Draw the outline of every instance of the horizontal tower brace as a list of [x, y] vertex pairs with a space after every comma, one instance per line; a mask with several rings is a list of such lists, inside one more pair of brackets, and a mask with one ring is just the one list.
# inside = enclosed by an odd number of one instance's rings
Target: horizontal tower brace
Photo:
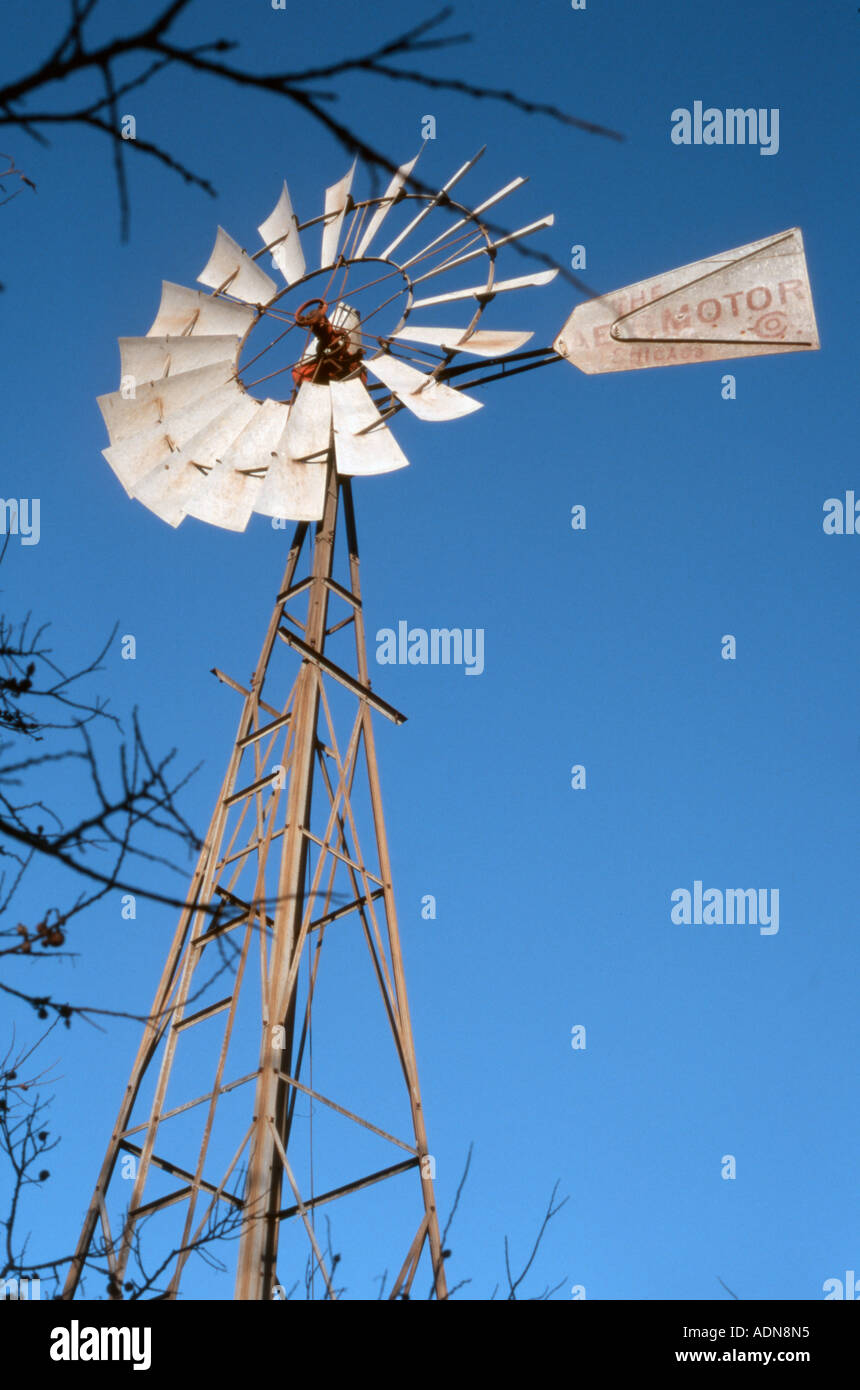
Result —
[[295, 1206], [283, 1209], [275, 1214], [276, 1219], [283, 1220], [295, 1216], [303, 1209], [310, 1209], [366, 1187], [384, 1179], [398, 1175], [418, 1166], [421, 1159], [417, 1156], [385, 1169], [384, 1169], [315, 1197], [309, 1199], [303, 1203], [303, 1207]]
[[[217, 1187], [203, 1178], [195, 1179], [193, 1174], [160, 1158], [153, 1153], [150, 1158], [151, 1162], [167, 1173], [184, 1179], [191, 1185], [167, 1197], [159, 1199], [138, 1208], [131, 1214], [138, 1216], [145, 1212], [157, 1209], [161, 1205], [169, 1205], [189, 1194], [193, 1187], [198, 1187], [214, 1195], [221, 1197], [240, 1209], [245, 1205], [242, 1199]], [[118, 1146], [139, 1158], [142, 1154], [141, 1148], [124, 1140]]]
[[277, 632], [287, 644], [293, 647], [306, 659], [311, 661], [358, 697], [396, 724], [406, 723], [407, 717], [377, 695], [369, 688], [317, 652], [286, 629], [280, 627]]

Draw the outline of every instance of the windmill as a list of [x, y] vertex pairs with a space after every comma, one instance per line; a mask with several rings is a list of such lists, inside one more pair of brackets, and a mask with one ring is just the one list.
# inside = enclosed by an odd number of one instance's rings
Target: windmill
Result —
[[[355, 167], [325, 192], [323, 214], [299, 223], [286, 185], [259, 232], [263, 246], [251, 256], [222, 228], [199, 281], [210, 293], [165, 282], [157, 315], [146, 336], [121, 339], [121, 389], [99, 399], [111, 442], [104, 455], [125, 490], [173, 527], [189, 516], [230, 530], [243, 531], [254, 513], [297, 524], [254, 676], [247, 684], [215, 672], [243, 698], [238, 728], [212, 818], [114, 1127], [63, 1294], [74, 1297], [93, 1249], [108, 1262], [111, 1297], [121, 1298], [142, 1226], [157, 1230], [167, 1297], [176, 1299], [191, 1255], [217, 1235], [236, 1236], [236, 1299], [272, 1299], [285, 1283], [281, 1231], [297, 1227], [308, 1240], [310, 1271], [325, 1297], [336, 1297], [335, 1280], [316, 1220], [320, 1208], [411, 1179], [418, 1199], [394, 1264], [389, 1298], [409, 1297], [420, 1267], [427, 1264], [435, 1297], [447, 1297], [443, 1251], [407, 996], [371, 715], [402, 723], [405, 717], [373, 691], [368, 674], [352, 478], [390, 472], [408, 464], [389, 423], [403, 408], [428, 423], [456, 420], [483, 404], [462, 388], [567, 358], [587, 372], [817, 347], [817, 336], [798, 229], [586, 303], [573, 312], [552, 349], [523, 350], [532, 334], [481, 324], [495, 297], [550, 282], [556, 269], [497, 279], [501, 250], [552, 224], [551, 215], [494, 238], [483, 216], [526, 181], [518, 177], [472, 209], [453, 192], [484, 151], [478, 151], [435, 193], [413, 190], [414, 159], [398, 168], [384, 194], [357, 201], [352, 192]], [[355, 974], [355, 992], [372, 987], [382, 1030], [355, 1058], [321, 1029], [329, 956], [348, 942], [365, 944], [366, 977]], [[371, 1117], [357, 1104], [387, 1047], [399, 1080]], [[316, 1077], [335, 1053], [354, 1089], [335, 1098]], [[308, 1130], [324, 1116], [342, 1129], [326, 1131], [325, 1163], [304, 1153]], [[125, 1210], [114, 1231], [107, 1206], [122, 1197]], [[399, 1088], [403, 1111], [393, 1119], [392, 1097]]]

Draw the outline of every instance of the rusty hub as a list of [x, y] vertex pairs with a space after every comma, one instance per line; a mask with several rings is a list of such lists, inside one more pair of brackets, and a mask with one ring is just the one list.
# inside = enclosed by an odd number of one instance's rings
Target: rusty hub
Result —
[[[311, 330], [317, 340], [318, 348], [316, 356], [298, 364], [292, 370], [293, 381], [298, 388], [305, 380], [321, 384], [343, 380], [354, 374], [360, 366], [363, 354], [361, 347], [355, 348], [350, 341], [350, 330], [333, 326], [327, 315], [328, 304], [323, 299], [313, 298], [301, 305], [295, 315], [295, 322], [297, 326]], [[361, 380], [366, 383], [366, 373], [361, 371]]]

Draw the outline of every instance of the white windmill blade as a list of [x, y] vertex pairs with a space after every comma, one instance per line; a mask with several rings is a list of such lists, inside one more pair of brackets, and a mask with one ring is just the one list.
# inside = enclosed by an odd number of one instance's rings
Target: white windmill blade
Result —
[[354, 253], [355, 258], [365, 257], [374, 238], [420, 157], [421, 149], [418, 154], [410, 161], [400, 166], [394, 175], [377, 209], [371, 218]]
[[521, 347], [534, 336], [532, 332], [493, 330], [478, 330], [466, 337], [467, 330], [461, 328], [415, 327], [405, 327], [391, 336], [396, 341], [405, 341], [437, 347], [447, 351], [455, 351], [482, 357], [495, 357], [505, 355]]
[[494, 194], [475, 209], [469, 217], [463, 217], [451, 225], [423, 247], [418, 250], [411, 258], [402, 264], [402, 268], [407, 268], [412, 264], [465, 225], [472, 224], [479, 215], [502, 200], [525, 183], [527, 179], [523, 177], [517, 177]]
[[260, 514], [285, 520], [304, 521], [318, 521], [323, 515], [326, 495], [327, 463], [301, 463], [291, 458], [284, 450], [282, 443], [269, 461], [267, 473], [255, 501], [255, 511]]
[[261, 474], [270, 464], [284, 431], [289, 413], [289, 406], [267, 399], [259, 404], [254, 413], [226, 449], [221, 449], [204, 486], [195, 492], [187, 510], [195, 518], [235, 531], [244, 531], [255, 508], [264, 482], [263, 476], [255, 476], [248, 470], [258, 470]]
[[337, 257], [341, 229], [350, 194], [357, 161], [354, 161], [349, 171], [335, 184], [325, 190], [324, 216], [320, 268], [324, 269], [333, 264]]
[[130, 497], [135, 485], [158, 464], [164, 462], [176, 451], [193, 439], [224, 408], [220, 391], [201, 398], [171, 415], [169, 421], [158, 421], [102, 451], [105, 458]]
[[243, 391], [236, 380], [234, 363], [222, 361], [211, 365], [149, 383], [137, 388], [133, 397], [128, 397], [120, 390], [96, 398], [112, 442], [116, 443], [166, 418], [170, 413], [183, 407], [204, 396], [223, 395], [223, 408], [234, 394]]
[[473, 298], [480, 299], [490, 299], [498, 293], [505, 292], [526, 287], [544, 285], [553, 280], [558, 273], [558, 268], [546, 271], [538, 272], [526, 276], [494, 282], [489, 289], [486, 284], [449, 292], [445, 294], [414, 300], [411, 306], [412, 311], [421, 307]]
[[273, 263], [280, 271], [289, 286], [303, 277], [306, 271], [306, 262], [298, 229], [298, 221], [293, 209], [287, 184], [285, 180], [280, 197], [272, 213], [257, 229], [265, 245], [270, 247]]
[[101, 452], [128, 495], [132, 497], [134, 486], [159, 463], [164, 462], [172, 452], [170, 441], [162, 426], [158, 425], [139, 434], [121, 444], [107, 447]]
[[239, 245], [220, 225], [217, 230], [216, 239], [209, 261], [197, 278], [199, 282], [215, 290], [220, 290], [248, 304], [261, 305], [268, 303], [278, 291], [277, 284]]
[[416, 285], [439, 274], [493, 251], [545, 228], [554, 225], [554, 215], [550, 214], [487, 245], [481, 245], [475, 249], [441, 262], [438, 265], [412, 280], [412, 284]]
[[384, 352], [366, 362], [367, 369], [388, 387], [401, 403], [419, 418], [436, 421], [459, 418], [480, 409], [483, 403], [445, 385], [434, 378], [419, 371], [408, 364]]
[[192, 463], [178, 450], [155, 469], [150, 471], [134, 488], [132, 496], [170, 526], [177, 527], [187, 515], [187, 508], [197, 489], [205, 485], [206, 475]]
[[290, 408], [287, 404], [267, 399], [260, 403], [256, 412], [228, 448], [218, 456], [224, 465], [241, 472], [265, 471], [271, 457], [279, 447], [289, 416]]
[[238, 335], [243, 338], [255, 320], [256, 314], [252, 308], [213, 297], [202, 292], [164, 280], [162, 284], [162, 298], [156, 318], [147, 333], [146, 337], [179, 336]]
[[281, 447], [284, 453], [297, 462], [314, 458], [328, 451], [331, 435], [331, 398], [328, 386], [305, 381], [301, 385], [296, 398], [291, 407]]
[[337, 469], [340, 474], [352, 476], [367, 476], [389, 472], [408, 465], [408, 461], [388, 428], [382, 422], [382, 418], [360, 378], [356, 377], [346, 381], [331, 383], [333, 435]]
[[131, 377], [142, 383], [152, 382], [163, 377], [174, 376], [219, 362], [236, 362], [240, 344], [239, 336], [212, 335], [193, 337], [128, 337], [119, 339], [122, 378]]
[[258, 403], [244, 394], [207, 423], [181, 447], [175, 448], [170, 455], [142, 478], [132, 489], [132, 495], [169, 524], [176, 526], [203, 494], [209, 492], [211, 474], [200, 470], [213, 468], [221, 450], [226, 450], [251, 417], [248, 413], [259, 409]]
[[482, 146], [476, 154], [470, 160], [463, 164], [439, 191], [417, 214], [387, 247], [380, 254], [380, 259], [388, 259], [401, 244], [443, 199], [450, 190], [472, 168], [485, 152], [486, 146]]
[[238, 472], [218, 460], [205, 479], [204, 486], [195, 490], [186, 508], [186, 515], [230, 531], [241, 532], [245, 530], [252, 514], [263, 483], [263, 477]]

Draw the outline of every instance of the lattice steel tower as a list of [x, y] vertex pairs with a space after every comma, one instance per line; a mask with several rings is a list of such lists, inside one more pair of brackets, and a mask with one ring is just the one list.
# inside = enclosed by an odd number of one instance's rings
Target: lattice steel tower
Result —
[[[397, 921], [371, 717], [373, 710], [398, 723], [405, 718], [370, 689], [351, 477], [391, 471], [408, 463], [386, 423], [402, 406], [425, 421], [450, 420], [478, 409], [481, 403], [444, 383], [458, 352], [481, 358], [483, 371], [511, 353], [526, 366], [549, 352], [516, 354], [531, 334], [477, 329], [478, 320], [496, 293], [550, 280], [555, 270], [497, 282], [497, 248], [479, 214], [524, 182], [519, 178], [473, 211], [453, 200], [451, 189], [479, 158], [475, 156], [436, 194], [409, 192], [414, 159], [399, 169], [382, 197], [353, 201], [353, 170], [326, 192], [324, 215], [299, 225], [286, 187], [260, 232], [265, 246], [252, 258], [221, 229], [200, 280], [212, 294], [165, 283], [159, 313], [145, 338], [121, 339], [121, 389], [99, 400], [112, 442], [104, 455], [126, 490], [174, 527], [187, 515], [242, 531], [253, 512], [298, 523], [256, 671], [247, 687], [217, 671], [244, 698], [235, 742], [189, 893], [142, 1038], [64, 1291], [73, 1298], [94, 1255], [109, 1268], [111, 1296], [121, 1298], [145, 1239], [160, 1277], [151, 1285], [176, 1298], [191, 1255], [218, 1237], [234, 1237], [237, 1299], [271, 1298], [296, 1279], [278, 1267], [279, 1234], [289, 1218], [302, 1225], [310, 1242], [309, 1268], [325, 1298], [337, 1292], [316, 1218], [317, 1208], [381, 1182], [414, 1180], [417, 1205], [392, 1262], [389, 1298], [408, 1297], [423, 1262], [437, 1299], [448, 1295]], [[369, 1070], [379, 1066], [383, 1048], [376, 1034], [360, 1066], [349, 1066], [351, 1042], [332, 1023], [322, 1037], [319, 1000], [332, 946], [357, 933], [366, 946], [369, 968], [354, 990], [374, 985], [401, 1084], [386, 1089], [382, 1115], [357, 1113]], [[299, 1103], [344, 1125], [342, 1140], [317, 1139], [314, 1164], [296, 1142]], [[356, 1088], [349, 1097], [328, 1095], [310, 1073], [315, 1056], [338, 1053]], [[469, 319], [457, 328], [421, 324], [423, 308], [458, 301], [469, 304]], [[465, 266], [464, 287], [422, 297], [418, 284]], [[320, 268], [308, 272], [301, 233], [321, 227]], [[427, 218], [443, 228], [411, 255], [400, 248]], [[343, 1158], [347, 1172], [321, 1192], [316, 1183], [326, 1159]], [[252, 389], [286, 376], [289, 399], [256, 399]], [[267, 251], [288, 285], [281, 290], [257, 262]], [[370, 1140], [393, 1161], [360, 1165]], [[514, 240], [552, 222], [547, 217], [503, 240]], [[374, 248], [395, 221], [400, 228], [383, 250]], [[388, 1117], [399, 1091], [402, 1124]], [[120, 1199], [125, 1207], [113, 1224], [108, 1205]]]

